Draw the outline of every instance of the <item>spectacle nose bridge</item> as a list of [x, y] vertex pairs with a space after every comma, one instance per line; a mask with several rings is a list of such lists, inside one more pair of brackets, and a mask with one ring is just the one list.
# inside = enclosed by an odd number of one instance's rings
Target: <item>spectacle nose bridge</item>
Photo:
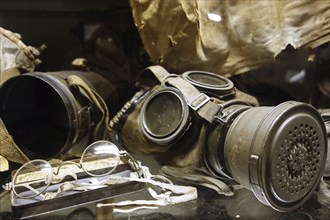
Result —
[[[66, 175], [63, 176], [71, 176], [73, 175], [69, 173], [75, 173], [81, 171], [83, 168], [81, 164], [73, 161], [63, 161], [65, 162], [61, 162], [61, 164], [57, 167], [55, 167], [52, 165], [53, 170], [53, 174], [54, 176], [58, 176], [60, 173], [61, 172]], [[67, 165], [71, 166], [65, 169], [63, 167], [67, 166]], [[76, 167], [80, 169], [78, 170], [74, 169], [73, 167]], [[67, 173], [69, 174], [66, 174]]]
[[78, 178], [77, 174], [73, 172], [74, 173], [67, 173], [63, 175], [54, 175], [52, 180], [51, 181], [52, 184], [56, 184], [61, 182], [65, 179], [67, 179], [67, 177], [72, 177], [76, 182], [78, 179]]

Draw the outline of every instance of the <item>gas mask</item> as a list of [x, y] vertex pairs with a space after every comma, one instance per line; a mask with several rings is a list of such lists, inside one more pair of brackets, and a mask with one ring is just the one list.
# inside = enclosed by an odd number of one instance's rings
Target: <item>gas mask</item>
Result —
[[[181, 75], [171, 74], [159, 66], [151, 66], [143, 71], [139, 81], [150, 88], [139, 93], [122, 109], [116, 121], [112, 125], [119, 135], [125, 148], [136, 153], [150, 154], [155, 156], [163, 165], [185, 168], [201, 168], [214, 177], [219, 178], [233, 179], [251, 191], [262, 203], [280, 211], [290, 211], [302, 205], [311, 195], [319, 183], [324, 170], [327, 153], [327, 140], [325, 126], [321, 116], [316, 109], [307, 104], [293, 101], [285, 102], [276, 106], [269, 106], [259, 107], [256, 99], [236, 89], [229, 79], [208, 72], [198, 71], [192, 71], [186, 72]], [[149, 74], [158, 80], [158, 84], [150, 80]]]

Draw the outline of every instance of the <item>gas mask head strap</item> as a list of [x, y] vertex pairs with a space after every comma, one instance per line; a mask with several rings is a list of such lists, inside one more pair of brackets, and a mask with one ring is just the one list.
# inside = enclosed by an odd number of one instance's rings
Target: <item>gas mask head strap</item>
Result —
[[191, 108], [197, 112], [200, 116], [206, 120], [211, 123], [213, 121], [214, 117], [221, 110], [221, 106], [214, 102], [206, 94], [202, 93], [195, 87], [185, 80], [177, 75], [171, 74], [165, 69], [161, 66], [155, 65], [156, 66], [151, 66], [145, 69], [153, 73], [156, 78], [162, 83], [167, 83], [171, 85], [180, 90], [185, 97], [188, 104]]

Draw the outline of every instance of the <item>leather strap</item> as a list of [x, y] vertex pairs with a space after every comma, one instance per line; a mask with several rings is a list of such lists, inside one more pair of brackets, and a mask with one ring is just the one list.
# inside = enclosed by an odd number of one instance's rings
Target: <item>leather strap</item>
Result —
[[71, 75], [66, 78], [67, 84], [68, 82], [69, 87], [76, 87], [83, 96], [89, 100], [91, 104], [93, 104], [95, 108], [99, 110], [100, 114], [101, 115], [99, 120], [96, 124], [93, 132], [93, 136], [94, 140], [100, 139], [104, 139], [105, 135], [102, 131], [102, 125], [106, 130], [107, 133], [109, 130], [108, 124], [109, 122], [109, 114], [108, 109], [106, 104], [102, 98], [99, 94], [89, 87], [83, 79], [76, 75]]
[[[160, 174], [167, 177], [176, 179], [182, 181], [199, 185], [215, 190], [218, 194], [222, 194], [226, 196], [233, 196], [234, 194], [234, 190], [235, 190], [242, 187], [235, 186], [235, 188], [231, 187], [230, 187], [225, 183], [222, 181], [218, 179], [202, 173], [192, 167], [181, 168], [168, 166], [162, 166], [160, 170]], [[194, 171], [193, 173], [192, 175], [192, 171]], [[201, 174], [196, 174], [199, 173]]]
[[206, 94], [202, 93], [196, 88], [178, 75], [174, 74], [170, 74], [167, 70], [162, 67], [158, 65], [154, 65], [146, 68], [145, 70], [151, 71], [156, 77], [160, 83], [165, 84], [167, 83], [171, 85], [180, 90], [186, 99], [189, 106], [199, 114], [199, 115], [210, 123], [213, 121], [214, 117], [218, 113], [221, 108], [221, 106], [214, 102]]
[[[172, 204], [176, 204], [188, 201], [195, 200], [198, 196], [197, 192], [197, 188], [190, 186], [175, 185], [170, 181], [162, 182], [155, 180], [155, 176], [151, 174], [148, 167], [144, 166], [139, 166], [142, 170], [144, 178], [136, 178], [135, 174], [131, 172], [131, 177], [113, 177], [109, 179], [109, 185], [113, 180], [135, 181], [145, 183], [151, 196], [155, 199], [153, 200], [135, 200], [133, 201], [129, 200], [115, 203], [103, 204], [97, 204], [97, 207], [108, 206], [112, 206], [117, 207], [115, 211], [124, 212], [129, 212], [134, 211], [138, 209], [145, 208], [155, 208], [159, 206], [164, 206]], [[154, 188], [161, 188], [161, 192], [159, 195]], [[159, 175], [157, 175], [157, 176], [159, 180]]]

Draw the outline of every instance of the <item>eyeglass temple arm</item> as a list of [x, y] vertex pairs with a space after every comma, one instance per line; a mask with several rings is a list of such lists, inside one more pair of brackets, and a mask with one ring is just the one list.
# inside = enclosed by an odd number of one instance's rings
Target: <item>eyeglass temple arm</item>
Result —
[[121, 157], [122, 156], [128, 156], [132, 162], [133, 166], [134, 166], [134, 170], [136, 170], [139, 177], [139, 178], [143, 178], [142, 177], [139, 172], [140, 168], [139, 162], [126, 151], [125, 150], [120, 150], [119, 152]]
[[[37, 183], [37, 181], [33, 181], [35, 182], [25, 183], [15, 184], [18, 186], [23, 186], [32, 191], [37, 195], [34, 196], [42, 196], [40, 197], [44, 198], [44, 195], [40, 192], [34, 188], [30, 186], [30, 184], [35, 183]], [[13, 190], [13, 184], [14, 183], [10, 182], [2, 186], [6, 191]], [[25, 198], [23, 197], [22, 197], [15, 192], [16, 195], [21, 198]]]

